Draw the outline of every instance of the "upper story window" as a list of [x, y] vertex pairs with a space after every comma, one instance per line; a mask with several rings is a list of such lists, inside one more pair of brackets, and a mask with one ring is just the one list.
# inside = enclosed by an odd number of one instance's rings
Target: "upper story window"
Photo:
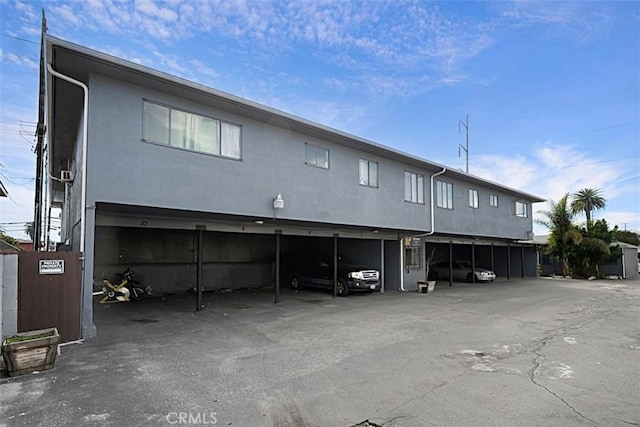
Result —
[[329, 169], [329, 150], [325, 148], [319, 147], [312, 144], [306, 143], [305, 146], [305, 164], [322, 168]]
[[521, 200], [517, 200], [516, 202], [515, 200], [515, 214], [517, 217], [526, 218], [528, 217], [528, 207], [527, 203]]
[[144, 100], [143, 105], [143, 140], [153, 143], [235, 159], [241, 159], [241, 142], [242, 130], [241, 126], [215, 119], [186, 112], [166, 106]]
[[489, 198], [489, 202], [490, 206], [494, 207], [498, 207], [499, 206], [498, 201], [498, 195], [494, 194], [490, 194]]
[[453, 209], [453, 184], [444, 181], [436, 180], [436, 199], [437, 207], [448, 209]]
[[405, 171], [405, 201], [414, 203], [423, 204], [424, 202], [424, 176], [422, 175], [409, 172]]
[[378, 187], [378, 163], [366, 160], [360, 159], [359, 164], [359, 181], [360, 185], [372, 187]]
[[473, 189], [469, 189], [468, 193], [469, 197], [469, 206], [476, 209], [479, 207], [479, 203], [478, 190]]

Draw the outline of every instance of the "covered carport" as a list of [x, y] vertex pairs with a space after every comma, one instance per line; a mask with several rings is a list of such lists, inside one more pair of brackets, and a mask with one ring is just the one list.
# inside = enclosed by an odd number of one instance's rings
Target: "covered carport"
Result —
[[345, 254], [356, 262], [373, 266], [381, 272], [382, 292], [388, 283], [392, 290], [398, 287], [400, 270], [398, 234], [388, 230], [376, 230], [360, 227], [296, 222], [274, 219], [216, 215], [171, 210], [97, 203], [96, 214], [93, 277], [98, 280], [110, 277], [127, 268], [132, 268], [143, 286], [150, 285], [155, 295], [195, 292], [197, 296], [196, 309], [200, 309], [202, 292], [225, 289], [230, 290], [273, 287], [273, 302], [280, 302], [280, 289], [287, 285], [280, 276], [280, 263], [283, 254], [303, 250]]
[[[508, 241], [496, 239], [448, 237], [430, 237], [425, 240], [425, 259], [429, 258], [430, 264], [440, 261], [448, 261], [450, 266], [453, 261], [467, 261], [471, 263], [473, 269], [480, 268], [491, 270], [499, 277], [509, 279], [517, 277], [537, 277], [537, 247], [533, 242]], [[449, 286], [453, 285], [452, 275], [450, 271], [448, 282]], [[476, 281], [473, 275], [471, 280]]]

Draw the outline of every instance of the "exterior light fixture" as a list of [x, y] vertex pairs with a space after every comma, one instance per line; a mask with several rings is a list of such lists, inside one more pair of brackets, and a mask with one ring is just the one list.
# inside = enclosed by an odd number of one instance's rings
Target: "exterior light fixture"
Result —
[[281, 209], [285, 208], [284, 207], [284, 201], [282, 197], [281, 193], [278, 193], [276, 197], [273, 201], [273, 206], [274, 210]]

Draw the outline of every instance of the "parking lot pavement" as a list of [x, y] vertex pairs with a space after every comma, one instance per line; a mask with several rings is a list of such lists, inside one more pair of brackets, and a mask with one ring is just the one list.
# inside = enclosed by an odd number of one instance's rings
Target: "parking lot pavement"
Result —
[[94, 306], [99, 337], [81, 344], [64, 346], [53, 370], [0, 380], [0, 424], [11, 426], [144, 425], [324, 426], [380, 425], [389, 426], [543, 426], [640, 426], [640, 281], [589, 281], [542, 279], [524, 279], [481, 284], [438, 285], [432, 294], [405, 293], [365, 294], [333, 299], [326, 292], [282, 290], [281, 303], [274, 305], [270, 289], [204, 295], [205, 311], [194, 312], [194, 295], [152, 299], [145, 302]]

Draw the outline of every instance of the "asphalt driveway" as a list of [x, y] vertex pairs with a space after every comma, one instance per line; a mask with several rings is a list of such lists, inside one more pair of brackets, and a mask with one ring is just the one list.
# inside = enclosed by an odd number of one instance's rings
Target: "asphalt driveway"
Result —
[[328, 294], [316, 291], [282, 292], [282, 302], [274, 306], [269, 290], [205, 294], [205, 310], [195, 314], [193, 295], [95, 307], [99, 338], [63, 348], [53, 370], [0, 380], [0, 424], [10, 426], [115, 425], [352, 426], [367, 421], [372, 425], [397, 426], [509, 426], [640, 425], [640, 281], [592, 281], [532, 279], [437, 287], [433, 294], [404, 293], [366, 294], [333, 299]]

